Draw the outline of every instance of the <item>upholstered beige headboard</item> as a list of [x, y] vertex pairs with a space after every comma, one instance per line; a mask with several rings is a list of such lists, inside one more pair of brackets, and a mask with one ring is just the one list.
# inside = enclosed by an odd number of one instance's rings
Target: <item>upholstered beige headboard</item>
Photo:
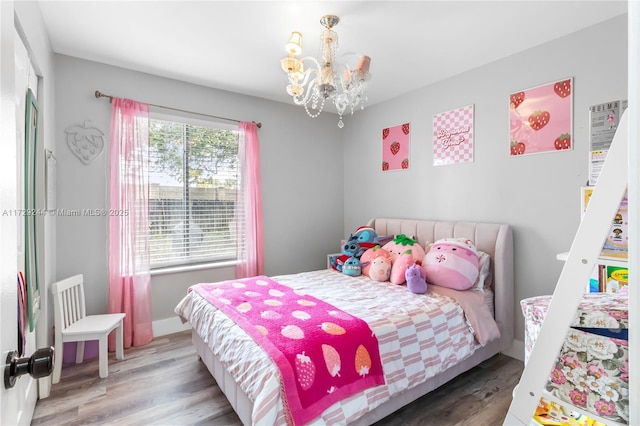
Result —
[[457, 222], [405, 219], [381, 218], [370, 219], [368, 225], [372, 227], [378, 235], [383, 236], [402, 234], [412, 237], [423, 246], [442, 238], [461, 237], [469, 238], [473, 240], [478, 250], [488, 253], [491, 257], [491, 266], [494, 292], [495, 318], [501, 332], [501, 350], [505, 350], [512, 344], [514, 333], [515, 318], [513, 242], [512, 232], [510, 226], [506, 224], [471, 222]]

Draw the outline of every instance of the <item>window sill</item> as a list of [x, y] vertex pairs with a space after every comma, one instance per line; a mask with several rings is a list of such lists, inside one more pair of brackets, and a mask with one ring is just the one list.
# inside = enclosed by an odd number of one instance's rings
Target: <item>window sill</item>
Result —
[[161, 275], [177, 273], [186, 272], [196, 271], [208, 269], [213, 269], [227, 267], [236, 265], [237, 261], [226, 261], [222, 262], [214, 262], [198, 264], [190, 265], [181, 265], [168, 267], [164, 267], [150, 270], [150, 276]]

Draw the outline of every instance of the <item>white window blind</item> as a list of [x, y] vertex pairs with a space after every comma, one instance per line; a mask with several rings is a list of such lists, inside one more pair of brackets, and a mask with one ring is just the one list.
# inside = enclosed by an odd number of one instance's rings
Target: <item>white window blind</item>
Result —
[[216, 261], [233, 260], [237, 258], [236, 223], [239, 207], [236, 200], [239, 189], [240, 175], [238, 156], [238, 132], [214, 123], [198, 122], [180, 117], [169, 117], [152, 114], [150, 121], [149, 209], [150, 219], [150, 258], [151, 268]]

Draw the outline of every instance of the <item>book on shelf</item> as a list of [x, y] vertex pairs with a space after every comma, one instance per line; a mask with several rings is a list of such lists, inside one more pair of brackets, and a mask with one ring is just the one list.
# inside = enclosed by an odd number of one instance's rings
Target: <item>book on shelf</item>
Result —
[[599, 264], [594, 267], [593, 272], [588, 283], [586, 291], [588, 293], [606, 292], [607, 293], [628, 293], [628, 268], [626, 267], [610, 265], [605, 265]]
[[[618, 260], [626, 260], [628, 257], [628, 200], [626, 192], [620, 203], [619, 209], [612, 220], [612, 225], [605, 241], [603, 247], [600, 257], [607, 259]], [[581, 187], [581, 209], [582, 215], [584, 215], [594, 188], [589, 186]]]

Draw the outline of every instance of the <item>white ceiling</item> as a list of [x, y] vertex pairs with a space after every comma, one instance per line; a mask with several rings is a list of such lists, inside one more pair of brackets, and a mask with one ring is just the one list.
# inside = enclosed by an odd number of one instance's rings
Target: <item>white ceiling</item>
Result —
[[319, 20], [323, 14], [337, 14], [341, 19], [335, 30], [339, 36], [338, 61], [352, 63], [357, 54], [367, 54], [372, 58], [368, 105], [372, 105], [549, 41], [627, 12], [627, 1], [543, 1], [338, 1], [334, 2], [288, 1], [44, 1], [39, 2], [54, 52], [62, 54], [207, 86], [284, 102], [291, 102], [285, 91], [286, 76], [280, 68], [279, 60], [286, 55], [284, 45], [293, 30], [303, 33], [303, 55], [317, 56], [319, 35], [322, 29]]

